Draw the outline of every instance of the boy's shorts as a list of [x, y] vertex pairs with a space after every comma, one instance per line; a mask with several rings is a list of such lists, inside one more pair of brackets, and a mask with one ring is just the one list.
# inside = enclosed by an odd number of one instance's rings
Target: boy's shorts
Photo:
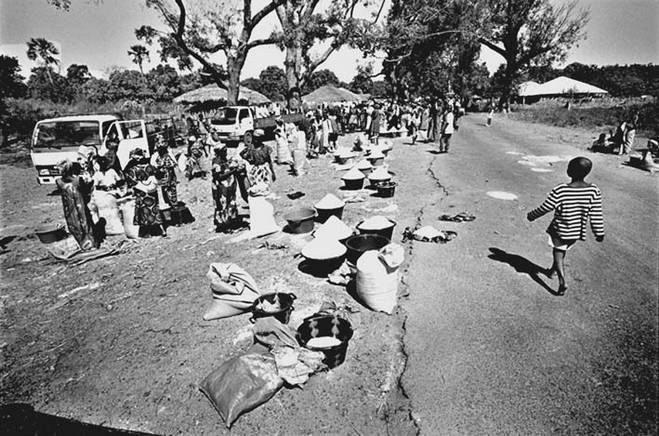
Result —
[[565, 240], [556, 235], [548, 234], [548, 242], [551, 247], [557, 250], [564, 251], [568, 251], [576, 242], [576, 240]]

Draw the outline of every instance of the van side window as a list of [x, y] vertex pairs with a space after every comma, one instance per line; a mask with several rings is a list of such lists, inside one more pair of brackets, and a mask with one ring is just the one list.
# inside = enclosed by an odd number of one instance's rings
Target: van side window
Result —
[[249, 113], [247, 109], [241, 109], [240, 112], [239, 117], [239, 121], [241, 121], [244, 119], [250, 118], [249, 117]]
[[109, 127], [105, 136], [109, 139], [114, 140], [119, 140], [119, 134], [117, 128], [117, 124], [112, 123]]

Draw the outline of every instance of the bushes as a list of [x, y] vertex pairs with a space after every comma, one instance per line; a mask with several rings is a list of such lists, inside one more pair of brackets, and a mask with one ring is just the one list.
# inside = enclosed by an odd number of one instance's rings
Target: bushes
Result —
[[6, 138], [11, 135], [21, 139], [27, 139], [31, 133], [37, 121], [47, 118], [76, 114], [113, 113], [121, 114], [125, 119], [138, 118], [143, 118], [146, 113], [171, 113], [177, 108], [171, 103], [161, 103], [153, 102], [143, 105], [129, 100], [113, 103], [95, 104], [85, 100], [70, 104], [60, 103], [36, 99], [8, 99], [4, 100], [4, 110], [0, 110], [0, 125], [4, 134], [0, 141], [1, 146], [7, 146]]
[[578, 127], [593, 130], [593, 134], [607, 132], [611, 129], [615, 129], [622, 120], [630, 120], [635, 111], [639, 113], [638, 134], [644, 136], [652, 137], [659, 136], [659, 102], [655, 99], [651, 101], [645, 101], [640, 99], [620, 100], [608, 99], [581, 106], [574, 104], [570, 110], [565, 109], [566, 100], [553, 100], [526, 106], [516, 106], [511, 116], [525, 121], [541, 123], [562, 127]]

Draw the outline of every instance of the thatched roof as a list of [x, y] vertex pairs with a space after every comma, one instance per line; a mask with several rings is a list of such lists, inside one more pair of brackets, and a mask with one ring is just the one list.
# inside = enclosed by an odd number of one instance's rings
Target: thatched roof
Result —
[[357, 102], [362, 101], [362, 97], [346, 89], [329, 85], [325, 85], [302, 97], [302, 100], [307, 103], [328, 103], [351, 102]]
[[[190, 91], [178, 96], [174, 100], [175, 103], [197, 103], [216, 102], [227, 101], [227, 90], [219, 87], [217, 84], [211, 84], [200, 88]], [[269, 103], [270, 101], [267, 97], [251, 89], [241, 86], [239, 90], [239, 96], [238, 100], [247, 100], [249, 105], [255, 105]]]

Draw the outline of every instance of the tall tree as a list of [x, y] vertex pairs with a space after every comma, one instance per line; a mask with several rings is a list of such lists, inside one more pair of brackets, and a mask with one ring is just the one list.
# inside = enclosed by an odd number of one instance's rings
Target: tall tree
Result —
[[260, 89], [256, 90], [273, 100], [284, 100], [287, 94], [288, 88], [285, 71], [279, 67], [271, 65], [262, 70], [259, 76], [260, 85]]
[[530, 65], [550, 65], [554, 62], [564, 60], [569, 49], [585, 37], [584, 28], [589, 19], [589, 11], [577, 9], [577, 0], [556, 6], [548, 0], [489, 0], [488, 4], [492, 19], [492, 32], [488, 35], [481, 35], [480, 42], [503, 57], [506, 63], [502, 76], [500, 104], [508, 101], [515, 82], [523, 70]]
[[132, 45], [128, 51], [128, 55], [131, 56], [133, 63], [137, 64], [141, 73], [144, 74], [143, 68], [143, 64], [145, 60], [150, 61], [149, 51], [145, 46], [137, 44], [138, 45]]
[[340, 82], [338, 78], [335, 73], [327, 69], [323, 69], [313, 72], [307, 82], [305, 87], [303, 89], [303, 93], [308, 93], [320, 87], [327, 85], [339, 86]]
[[484, 0], [447, 0], [440, 2], [432, 0], [393, 0], [386, 25], [373, 40], [366, 39], [362, 44], [370, 53], [382, 48], [387, 53], [387, 57], [383, 62], [383, 72], [396, 97], [406, 99], [412, 94], [422, 94], [426, 96], [441, 96], [456, 87], [460, 91], [464, 84], [463, 76], [469, 74], [479, 53], [479, 45], [473, 42], [478, 32], [486, 26], [483, 4]]
[[55, 56], [59, 55], [59, 51], [53, 43], [43, 38], [32, 38], [27, 43], [27, 55], [28, 59], [39, 62], [41, 67], [43, 67], [51, 84], [53, 84], [52, 74], [51, 73], [53, 65], [59, 65], [59, 59]]
[[26, 86], [23, 82], [23, 78], [20, 74], [20, 67], [17, 58], [3, 55], [0, 55], [0, 104], [3, 99], [7, 97], [20, 97], [24, 95], [26, 90]]
[[[270, 0], [258, 12], [253, 13], [251, 0], [202, 1], [180, 0], [159, 0], [147, 0], [147, 5], [156, 9], [170, 30], [165, 32], [146, 26], [135, 31], [138, 37], [148, 41], [158, 36], [175, 41], [180, 50], [178, 57], [192, 58], [200, 63], [209, 73], [218, 86], [227, 88], [229, 104], [235, 104], [238, 98], [240, 74], [250, 50], [258, 46], [276, 43], [275, 38], [252, 39], [253, 31], [264, 18], [273, 12], [277, 6], [285, 0]], [[209, 58], [219, 52], [225, 53], [228, 77], [226, 86], [224, 82], [225, 77], [213, 64]]]
[[[325, 3], [318, 0], [285, 0], [275, 9], [282, 28], [280, 33], [275, 33], [279, 47], [285, 51], [285, 65], [288, 87], [301, 89], [307, 86], [313, 72], [328, 59], [331, 54], [339, 48], [349, 42], [359, 26], [366, 20], [354, 18], [355, 10], [361, 0], [331, 0]], [[312, 55], [312, 49], [320, 45], [327, 46], [319, 55]], [[375, 1], [366, 0], [361, 2], [366, 8], [370, 8]], [[384, 4], [384, 0], [377, 0], [380, 12]]]
[[175, 97], [181, 93], [181, 82], [180, 77], [177, 72], [172, 66], [160, 64], [146, 74], [147, 83], [156, 101], [170, 101]]

